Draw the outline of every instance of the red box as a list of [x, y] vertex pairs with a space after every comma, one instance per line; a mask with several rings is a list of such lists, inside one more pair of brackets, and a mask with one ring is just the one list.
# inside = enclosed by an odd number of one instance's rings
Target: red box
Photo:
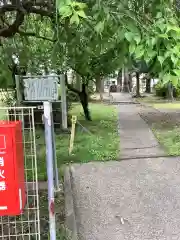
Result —
[[16, 216], [21, 214], [26, 203], [26, 186], [25, 181], [24, 160], [24, 153], [22, 131], [22, 125], [21, 121], [0, 121], [0, 216]]

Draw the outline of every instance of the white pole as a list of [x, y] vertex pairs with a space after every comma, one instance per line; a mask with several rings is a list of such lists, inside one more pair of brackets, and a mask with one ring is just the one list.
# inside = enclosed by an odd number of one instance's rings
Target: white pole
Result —
[[61, 96], [61, 101], [62, 117], [62, 127], [63, 129], [67, 129], [67, 109], [66, 94], [65, 78], [65, 76], [66, 75], [62, 74], [60, 76], [60, 80]]
[[53, 154], [52, 135], [52, 104], [53, 103], [45, 101], [47, 102], [43, 102], [44, 110], [44, 116], [45, 132], [46, 152], [46, 158], [48, 182], [48, 200], [49, 220], [49, 226], [50, 240], [56, 240], [56, 224], [54, 208], [55, 204], [54, 195], [54, 182], [53, 178], [54, 178], [53, 158]]

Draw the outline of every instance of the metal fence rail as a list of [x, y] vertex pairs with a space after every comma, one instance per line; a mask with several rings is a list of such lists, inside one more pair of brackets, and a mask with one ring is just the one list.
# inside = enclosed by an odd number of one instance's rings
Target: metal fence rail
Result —
[[0, 120], [10, 120], [12, 121], [17, 120], [21, 120], [23, 124], [23, 130], [22, 128], [23, 136], [24, 153], [25, 169], [25, 173], [27, 197], [27, 201], [25, 209], [21, 215], [17, 217], [0, 217], [0, 239], [9, 240], [17, 239], [18, 240], [40, 240], [40, 227], [39, 204], [38, 186], [37, 169], [36, 146], [35, 124], [34, 117], [34, 107], [14, 107], [9, 108], [5, 108], [0, 108]]

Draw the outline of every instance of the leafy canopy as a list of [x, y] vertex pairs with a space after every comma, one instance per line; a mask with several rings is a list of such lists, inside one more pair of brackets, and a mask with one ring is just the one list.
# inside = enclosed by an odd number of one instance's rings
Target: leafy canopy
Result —
[[130, 55], [138, 61], [145, 61], [149, 65], [153, 64], [152, 73], [157, 73], [163, 84], [170, 82], [175, 86], [179, 85], [180, 77], [180, 54], [179, 56], [180, 48], [180, 32], [178, 12], [176, 12], [174, 6], [173, 1], [162, 4], [162, 2], [157, 6], [157, 10], [156, 14], [154, 18], [147, 19], [146, 30], [143, 31], [135, 38], [132, 37], [132, 32], [126, 33], [126, 37], [129, 42], [129, 51]]

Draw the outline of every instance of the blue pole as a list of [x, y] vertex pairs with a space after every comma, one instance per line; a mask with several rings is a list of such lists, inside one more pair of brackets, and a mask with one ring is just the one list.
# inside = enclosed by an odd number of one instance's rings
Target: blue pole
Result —
[[49, 220], [49, 224], [50, 240], [56, 240], [56, 231], [55, 216], [55, 212], [54, 193], [54, 186], [53, 173], [54, 175], [53, 166], [53, 155], [52, 134], [52, 103], [50, 102], [43, 102], [44, 108], [44, 120], [45, 132], [46, 152], [46, 161], [47, 167], [48, 187], [48, 200]]

